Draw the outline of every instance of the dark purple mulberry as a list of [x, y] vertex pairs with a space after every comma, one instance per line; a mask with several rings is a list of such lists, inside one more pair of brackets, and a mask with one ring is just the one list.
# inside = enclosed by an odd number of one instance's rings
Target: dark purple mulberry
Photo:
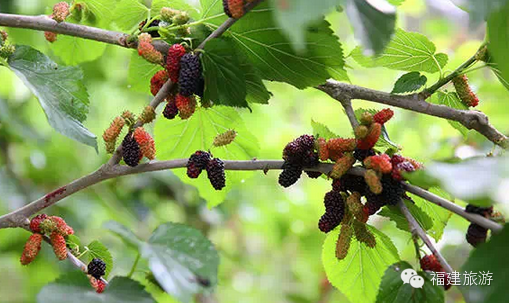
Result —
[[163, 112], [163, 116], [168, 119], [174, 119], [178, 114], [178, 109], [175, 102], [174, 98], [171, 98], [167, 103], [165, 107]]
[[106, 266], [105, 262], [98, 258], [94, 258], [88, 265], [88, 274], [97, 279], [100, 279], [102, 275], [103, 276], [105, 275], [106, 267]]
[[207, 166], [211, 160], [212, 157], [210, 153], [204, 151], [198, 150], [200, 151], [197, 151], [191, 155], [186, 166], [187, 168], [187, 175], [191, 178], [197, 178], [200, 174], [202, 170], [207, 168]]
[[198, 56], [191, 53], [187, 53], [182, 56], [180, 61], [179, 84], [179, 93], [184, 96], [188, 97], [192, 95], [197, 92], [199, 82], [202, 72], [201, 64], [200, 60]]
[[321, 172], [313, 171], [305, 171], [305, 172], [308, 176], [310, 178], [314, 179], [319, 178], [322, 174]]
[[466, 212], [471, 213], [477, 214], [486, 217], [490, 217], [490, 216], [493, 212], [493, 206], [487, 207], [480, 207], [470, 204], [468, 204], [465, 209]]
[[370, 156], [374, 156], [375, 154], [374, 150], [372, 149], [365, 150], [357, 148], [356, 147], [353, 154], [355, 159], [362, 162], [366, 158]]
[[208, 177], [212, 185], [216, 190], [220, 190], [225, 187], [226, 178], [225, 175], [224, 162], [217, 158], [211, 159], [208, 163], [206, 168]]
[[134, 138], [132, 133], [128, 133], [125, 137], [122, 143], [122, 156], [125, 163], [129, 166], [134, 167], [138, 165], [142, 157], [142, 155], [140, 147], [138, 143]]
[[[339, 184], [337, 185], [341, 191], [359, 192], [362, 196], [366, 195], [366, 194], [369, 190], [364, 178], [365, 177], [346, 174], [340, 178], [338, 182]], [[333, 182], [333, 186], [334, 188], [334, 184]]]
[[292, 185], [297, 182], [297, 181], [300, 177], [302, 172], [302, 166], [299, 165], [291, 162], [285, 161], [282, 168], [283, 170], [279, 176], [279, 177], [278, 181], [280, 185], [284, 187], [288, 187]]
[[466, 239], [468, 243], [472, 245], [473, 247], [477, 247], [478, 245], [486, 242], [487, 234], [488, 230], [479, 225], [473, 223], [469, 225], [466, 235]]
[[318, 226], [321, 232], [327, 233], [334, 229], [336, 227], [341, 223], [342, 217], [340, 217], [334, 213], [330, 212], [326, 212], [320, 219], [318, 223]]

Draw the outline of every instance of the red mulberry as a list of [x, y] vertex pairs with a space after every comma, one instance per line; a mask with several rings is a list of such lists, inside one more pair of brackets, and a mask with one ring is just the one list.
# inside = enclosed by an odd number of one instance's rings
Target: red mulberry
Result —
[[370, 156], [364, 160], [364, 164], [368, 169], [372, 169], [380, 173], [385, 174], [391, 173], [392, 169], [391, 158], [386, 154], [382, 154], [380, 155]]
[[370, 127], [368, 135], [363, 139], [357, 141], [357, 148], [365, 150], [368, 150], [374, 147], [378, 140], [381, 134], [381, 124], [377, 123], [373, 123]]
[[128, 133], [125, 137], [122, 143], [122, 156], [125, 163], [129, 166], [134, 167], [138, 165], [142, 157], [143, 156], [139, 145], [135, 139], [132, 133]]
[[216, 190], [220, 190], [225, 187], [226, 178], [225, 175], [224, 162], [219, 159], [215, 158], [211, 160], [208, 162], [206, 170], [207, 170], [207, 175], [209, 179], [211, 184]]
[[190, 118], [193, 114], [196, 108], [196, 99], [192, 96], [187, 97], [180, 94], [177, 94], [175, 101], [176, 106], [178, 109], [180, 118], [182, 119], [186, 119]]
[[157, 72], [156, 72], [150, 81], [151, 85], [150, 89], [153, 96], [155, 96], [166, 82], [167, 82], [169, 78], [168, 74], [166, 70], [161, 70]]
[[57, 33], [46, 31], [45, 30], [44, 35], [46, 40], [51, 43], [55, 42], [57, 39], [57, 35], [58, 37]]
[[468, 79], [466, 75], [461, 75], [452, 79], [453, 84], [458, 95], [462, 102], [466, 105], [470, 107], [474, 107], [478, 105], [479, 101], [478, 97], [476, 95], [472, 90], [468, 82]]
[[322, 174], [321, 172], [317, 171], [305, 171], [305, 172], [308, 176], [310, 178], [314, 179], [319, 178]]
[[202, 71], [200, 59], [197, 55], [191, 53], [187, 53], [182, 56], [180, 63], [180, 68], [178, 81], [179, 85], [179, 93], [184, 96], [188, 97], [192, 95], [197, 92], [199, 79], [201, 77]]
[[368, 228], [367, 230], [366, 224], [363, 223], [356, 220], [355, 219], [353, 225], [354, 233], [358, 241], [361, 242], [365, 243], [368, 247], [373, 248], [376, 246], [376, 240], [374, 236]]
[[230, 17], [237, 19], [241, 18], [244, 14], [244, 7], [243, 9], [244, 1], [242, 0], [223, 0], [223, 6], [225, 14], [229, 16]]
[[31, 219], [30, 224], [30, 228], [32, 232], [37, 233], [41, 233], [40, 224], [43, 221], [49, 217], [45, 214], [39, 214]]
[[413, 165], [409, 162], [407, 161], [406, 161], [398, 163], [395, 167], [394, 166], [392, 172], [392, 176], [394, 179], [399, 181], [404, 180], [404, 178], [402, 174], [404, 172], [411, 172], [415, 171], [415, 169]]
[[56, 3], [53, 7], [53, 14], [51, 15], [53, 19], [59, 23], [65, 21], [65, 20], [69, 15], [70, 13], [69, 8], [69, 4], [66, 2], [58, 2], [60, 3]]
[[30, 236], [26, 243], [20, 259], [20, 261], [22, 265], [26, 265], [30, 263], [35, 259], [39, 252], [41, 248], [41, 244], [43, 237], [41, 234], [35, 233]]
[[374, 122], [378, 123], [382, 125], [384, 124], [388, 121], [393, 117], [394, 113], [391, 109], [387, 108], [388, 109], [384, 109], [376, 113], [373, 117]]
[[66, 242], [63, 236], [59, 233], [55, 231], [51, 233], [50, 237], [53, 248], [55, 254], [59, 260], [63, 260], [67, 258], [67, 253]]
[[[445, 272], [445, 271], [440, 263], [433, 253], [432, 255], [426, 255], [425, 256], [421, 258], [420, 263], [421, 269], [425, 271], [441, 272]], [[445, 281], [444, 288], [446, 290], [448, 290], [451, 286], [451, 285], [450, 281]]]
[[179, 44], [173, 44], [170, 48], [168, 52], [166, 64], [166, 69], [168, 72], [169, 77], [173, 83], [177, 83], [179, 78], [180, 65], [180, 61], [182, 57], [186, 52], [185, 48], [181, 45]]
[[155, 147], [155, 143], [152, 137], [149, 133], [145, 131], [143, 127], [140, 127], [136, 128], [133, 135], [140, 148], [142, 155], [151, 160], [155, 159], [156, 151]]

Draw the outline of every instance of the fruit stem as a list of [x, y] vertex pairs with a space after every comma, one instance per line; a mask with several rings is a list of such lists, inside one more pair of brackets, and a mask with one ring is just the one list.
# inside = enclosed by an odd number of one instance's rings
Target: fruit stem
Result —
[[141, 256], [140, 253], [138, 253], [135, 260], [129, 273], [127, 276], [129, 278], [131, 278], [135, 271]]

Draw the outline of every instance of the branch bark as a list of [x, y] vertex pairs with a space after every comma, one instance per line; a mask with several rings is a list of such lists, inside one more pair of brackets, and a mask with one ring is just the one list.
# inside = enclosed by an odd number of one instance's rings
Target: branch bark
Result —
[[346, 99], [358, 99], [380, 103], [413, 111], [429, 115], [459, 122], [468, 129], [473, 129], [483, 135], [489, 140], [498, 145], [504, 148], [509, 148], [509, 141], [507, 137], [501, 133], [490, 124], [487, 116], [481, 112], [469, 110], [458, 110], [442, 105], [433, 104], [426, 102], [423, 96], [419, 94], [401, 95], [396, 95], [384, 92], [332, 80], [328, 80], [325, 84], [315, 87], [341, 102]]

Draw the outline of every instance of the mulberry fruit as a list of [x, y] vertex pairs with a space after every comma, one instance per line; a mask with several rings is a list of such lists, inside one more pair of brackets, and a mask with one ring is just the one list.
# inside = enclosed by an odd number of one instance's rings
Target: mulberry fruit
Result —
[[466, 75], [461, 75], [452, 79], [452, 82], [459, 97], [462, 102], [466, 105], [470, 107], [475, 107], [478, 105], [479, 101], [478, 97], [476, 95], [472, 90], [468, 82], [468, 79]]
[[481, 226], [474, 223], [473, 223], [469, 225], [466, 235], [466, 239], [468, 243], [472, 245], [474, 247], [476, 247], [481, 244], [486, 242], [487, 234], [488, 230], [485, 228]]
[[346, 153], [339, 159], [338, 159], [334, 165], [330, 174], [330, 177], [334, 179], [338, 179], [342, 177], [353, 165], [355, 162], [355, 160], [352, 153]]
[[95, 289], [97, 293], [100, 293], [104, 292], [106, 285], [101, 279], [97, 279], [91, 276], [89, 278], [91, 286]]
[[54, 230], [52, 230], [53, 233], [53, 231], [58, 233], [63, 236], [74, 234], [74, 230], [67, 224], [63, 218], [56, 216], [52, 216], [47, 219], [51, 220], [54, 224]]
[[46, 40], [51, 43], [55, 42], [57, 39], [58, 34], [53, 32], [45, 31], [44, 34]]
[[323, 138], [318, 138], [317, 140], [316, 138], [315, 149], [318, 150], [319, 159], [322, 161], [327, 161], [329, 158], [329, 152], [327, 147], [327, 143], [325, 139]]
[[234, 141], [237, 135], [237, 132], [234, 130], [227, 130], [226, 132], [219, 134], [214, 138], [213, 145], [217, 147], [227, 145]]
[[153, 139], [150, 134], [145, 131], [143, 127], [140, 127], [136, 128], [133, 134], [134, 138], [138, 144], [141, 151], [142, 155], [151, 160], [155, 159], [156, 151], [155, 147], [155, 143]]
[[202, 170], [207, 168], [207, 164], [210, 162], [211, 158], [211, 154], [207, 152], [203, 151], [197, 151], [191, 155], [186, 166], [187, 168], [187, 175], [191, 178], [197, 178], [201, 172]]
[[378, 123], [373, 123], [370, 127], [369, 132], [365, 138], [360, 140], [357, 140], [357, 148], [367, 150], [373, 148], [377, 142], [381, 134], [381, 129], [382, 125]]
[[242, 17], [244, 14], [244, 9], [243, 4], [244, 6], [244, 1], [242, 0], [223, 0], [223, 6], [225, 14], [232, 18], [238, 19]]
[[392, 175], [393, 179], [400, 181], [405, 179], [404, 178], [402, 174], [404, 172], [411, 172], [415, 171], [415, 167], [409, 162], [408, 161], [404, 161], [400, 163], [398, 163], [394, 168], [393, 166]]
[[356, 147], [356, 140], [347, 138], [348, 139], [340, 138], [330, 138], [327, 143], [327, 147], [329, 151], [329, 153], [340, 153], [353, 151]]
[[371, 231], [367, 229], [366, 224], [362, 223], [358, 221], [354, 221], [353, 225], [354, 233], [358, 241], [361, 242], [365, 243], [368, 247], [373, 248], [376, 246], [376, 240], [374, 236]]
[[394, 167], [395, 167], [400, 163], [408, 160], [404, 157], [400, 155], [396, 154], [394, 154], [391, 158], [391, 162], [393, 166]]
[[368, 157], [370, 156], [374, 156], [375, 155], [375, 151], [372, 149], [365, 150], [357, 148], [356, 147], [353, 154], [355, 159], [362, 162], [363, 161]]
[[40, 228], [40, 223], [49, 217], [45, 214], [39, 214], [31, 219], [30, 224], [30, 230], [35, 233], [42, 233], [41, 229]]
[[329, 212], [325, 212], [320, 219], [318, 224], [319, 230], [325, 233], [327, 233], [331, 231], [335, 228], [341, 223], [342, 217], [339, 217], [337, 214]]
[[392, 169], [391, 158], [386, 154], [382, 154], [380, 155], [370, 156], [364, 160], [364, 164], [368, 169], [372, 169], [380, 173], [385, 174], [391, 173]]
[[371, 169], [368, 169], [365, 174], [364, 176], [366, 183], [368, 186], [371, 192], [377, 195], [381, 193], [383, 189], [382, 184], [378, 175], [377, 172]]
[[207, 171], [207, 175], [209, 179], [211, 184], [216, 190], [220, 190], [225, 187], [226, 179], [225, 174], [224, 163], [220, 159], [214, 158], [208, 162], [206, 169]]
[[392, 205], [396, 205], [404, 194], [405, 194], [405, 191], [399, 181], [395, 180], [389, 175], [384, 175], [381, 179], [383, 190], [381, 194], [380, 193], [381, 198], [385, 200], [387, 204]]
[[342, 196], [340, 192], [332, 190], [332, 191], [327, 192], [324, 197], [324, 205], [327, 213], [328, 212], [337, 213], [341, 218], [341, 220], [344, 214], [344, 201]]
[[178, 81], [179, 85], [179, 93], [184, 96], [188, 97], [192, 95], [197, 91], [199, 78], [201, 77], [202, 69], [200, 60], [198, 56], [190, 53], [185, 53], [182, 57], [180, 61], [180, 68]]
[[334, 191], [339, 191], [343, 190], [342, 188], [341, 179], [334, 179], [332, 183], [332, 187]]
[[155, 96], [166, 82], [167, 82], [169, 78], [168, 73], [166, 70], [161, 70], [157, 72], [156, 72], [150, 81], [151, 85], [150, 89], [153, 96]]
[[59, 260], [65, 260], [67, 257], [67, 253], [66, 242], [64, 238], [59, 232], [55, 231], [51, 233], [50, 237], [53, 248], [55, 254]]
[[313, 167], [319, 164], [319, 162], [318, 153], [311, 150], [307, 150], [304, 155], [304, 157], [302, 161], [303, 166], [308, 167]]
[[287, 161], [296, 163], [297, 164], [310, 166], [315, 164], [318, 159], [318, 155], [313, 152], [315, 141], [314, 136], [310, 135], [303, 135], [288, 143], [285, 147], [283, 151], [283, 159]]
[[125, 120], [121, 117], [116, 117], [112, 122], [109, 127], [109, 128], [104, 131], [103, 135], [103, 139], [105, 143], [107, 153], [113, 153], [115, 149], [115, 144], [117, 139], [125, 124]]
[[372, 114], [366, 111], [362, 113], [360, 119], [361, 124], [369, 127], [373, 122], [374, 119]]
[[165, 107], [163, 111], [163, 116], [168, 119], [173, 119], [177, 116], [179, 112], [175, 102], [175, 97], [170, 97], [167, 102]]
[[466, 212], [471, 213], [477, 214], [485, 217], [488, 218], [492, 215], [493, 211], [493, 206], [487, 207], [480, 207], [470, 204], [468, 204], [465, 209]]
[[152, 37], [149, 35], [151, 34], [143, 33], [139, 35], [138, 39], [138, 41], [139, 39], [137, 51], [138, 49], [138, 54], [146, 60], [152, 63], [158, 64], [162, 64], [163, 62], [163, 56], [160, 52], [156, 50], [152, 44]]
[[186, 119], [190, 118], [193, 114], [196, 108], [196, 99], [192, 96], [187, 97], [180, 94], [177, 94], [177, 95], [175, 99], [175, 104], [178, 109], [180, 118], [182, 119]]
[[340, 233], [337, 240], [336, 245], [335, 255], [338, 260], [342, 260], [347, 256], [351, 241], [351, 240], [353, 233], [352, 227], [348, 224], [343, 224], [340, 229]]
[[356, 139], [362, 139], [366, 137], [369, 131], [368, 127], [364, 125], [358, 125], [354, 130], [354, 132]]
[[280, 173], [278, 181], [281, 186], [285, 187], [285, 188], [290, 186], [297, 182], [297, 181], [300, 177], [302, 173], [302, 166], [299, 165], [291, 162], [285, 161], [282, 167], [282, 172]]
[[361, 197], [360, 193], [356, 192], [353, 192], [347, 199], [347, 204], [348, 208], [353, 215], [360, 221], [364, 223], [368, 220], [368, 216], [366, 212], [364, 212], [363, 205], [361, 201]]
[[98, 258], [93, 258], [95, 259], [91, 260], [87, 267], [87, 273], [93, 277], [98, 280], [100, 280], [101, 276], [105, 276], [106, 266], [105, 262]]
[[[157, 20], [152, 20], [152, 22], [147, 26], [145, 27], [158, 27], [160, 22], [160, 20], [155, 19]], [[150, 31], [148, 34], [153, 38], [161, 37], [158, 31]], [[139, 23], [138, 27], [140, 31], [144, 31], [143, 30], [147, 22], [147, 20], [144, 20]]]
[[180, 65], [180, 61], [182, 57], [186, 52], [185, 48], [181, 45], [179, 44], [173, 44], [170, 48], [168, 52], [166, 64], [166, 69], [168, 72], [169, 77], [173, 83], [177, 83], [179, 78]]
[[[445, 271], [434, 254], [430, 254], [432, 255], [426, 255], [420, 259], [420, 265], [422, 270], [427, 271], [439, 272], [444, 273]], [[451, 287], [452, 284], [447, 279], [444, 284], [444, 289], [447, 290]]]
[[122, 156], [125, 163], [129, 166], [134, 167], [138, 165], [143, 155], [142, 154], [140, 147], [138, 143], [134, 138], [133, 134], [132, 133], [128, 133], [125, 137], [122, 143]]
[[146, 124], [150, 123], [155, 119], [156, 115], [154, 107], [147, 105], [143, 110], [138, 119], [138, 121], [142, 124]]
[[53, 14], [51, 15], [52, 19], [58, 22], [59, 23], [63, 22], [68, 17], [70, 13], [69, 8], [69, 4], [66, 2], [58, 2], [60, 3], [56, 3], [53, 7]]
[[393, 117], [394, 113], [391, 109], [387, 108], [388, 109], [384, 109], [376, 113], [373, 117], [373, 121], [382, 125], [383, 125]]
[[340, 180], [341, 187], [341, 191], [359, 192], [362, 196], [364, 196], [368, 190], [368, 187], [364, 179], [364, 177], [360, 176], [348, 175], [348, 174], [343, 176]]
[[162, 7], [160, 11], [161, 19], [164, 21], [168, 23], [170, 23], [172, 22], [172, 18], [180, 12], [180, 11], [167, 7]]
[[4, 44], [2, 43], [5, 42], [8, 38], [8, 33], [6, 31], [0, 30], [0, 45]]
[[305, 171], [305, 172], [308, 176], [310, 178], [314, 179], [319, 178], [322, 174], [321, 172], [317, 171]]
[[33, 261], [35, 259], [39, 252], [41, 248], [41, 243], [43, 238], [42, 234], [34, 233], [29, 238], [26, 243], [20, 259], [21, 264], [23, 265], [27, 265]]
[[363, 210], [368, 216], [372, 215], [378, 212], [382, 207], [386, 205], [385, 201], [384, 201], [380, 199], [373, 198], [377, 196], [374, 194], [368, 194], [367, 196], [366, 194], [367, 201], [364, 205]]

